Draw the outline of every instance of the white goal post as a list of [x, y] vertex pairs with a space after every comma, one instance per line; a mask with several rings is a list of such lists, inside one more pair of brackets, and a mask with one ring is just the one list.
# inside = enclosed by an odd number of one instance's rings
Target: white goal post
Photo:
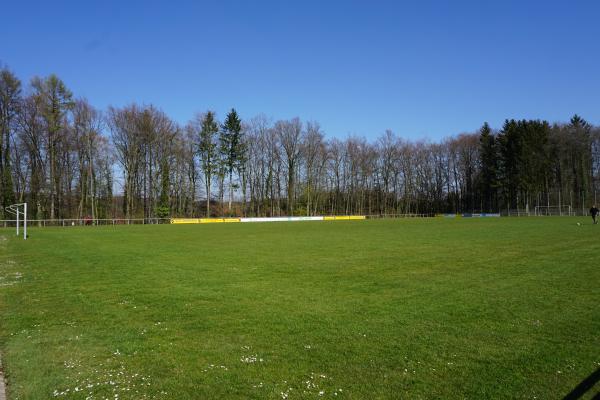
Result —
[[535, 216], [569, 216], [573, 215], [572, 213], [572, 209], [570, 205], [564, 205], [560, 206], [535, 206]]
[[26, 240], [27, 238], [27, 203], [19, 203], [13, 204], [5, 208], [6, 211], [11, 214], [16, 216], [16, 235], [19, 236], [20, 222], [20, 216], [22, 216], [23, 230], [23, 239]]

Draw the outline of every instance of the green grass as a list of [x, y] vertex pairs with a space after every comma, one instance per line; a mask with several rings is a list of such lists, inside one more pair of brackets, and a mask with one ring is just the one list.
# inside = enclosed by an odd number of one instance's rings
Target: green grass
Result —
[[586, 219], [567, 218], [491, 219], [439, 219], [282, 223], [96, 227], [31, 229], [29, 241], [15, 239], [13, 230], [0, 230], [0, 344], [10, 399], [115, 399], [191, 399], [340, 398], [345, 399], [418, 398], [560, 398], [600, 366], [600, 226], [594, 226]]

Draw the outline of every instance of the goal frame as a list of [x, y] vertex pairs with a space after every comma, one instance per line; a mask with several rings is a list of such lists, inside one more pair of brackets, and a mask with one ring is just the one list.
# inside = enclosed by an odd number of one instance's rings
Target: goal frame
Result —
[[13, 215], [15, 215], [16, 219], [16, 236], [19, 236], [20, 232], [20, 216], [23, 216], [22, 220], [23, 226], [23, 239], [26, 240], [27, 238], [27, 203], [16, 203], [5, 207], [5, 211]]
[[[535, 216], [573, 216], [571, 205], [562, 205], [560, 206], [535, 206]], [[548, 212], [551, 210], [555, 210], [555, 213]]]

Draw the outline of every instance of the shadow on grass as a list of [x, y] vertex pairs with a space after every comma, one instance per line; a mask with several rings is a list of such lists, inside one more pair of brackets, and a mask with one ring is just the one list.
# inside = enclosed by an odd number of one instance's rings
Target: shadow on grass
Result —
[[[600, 367], [596, 371], [591, 374], [574, 388], [574, 389], [563, 398], [563, 400], [575, 400], [580, 399], [589, 391], [593, 388], [596, 383], [600, 382]], [[591, 400], [600, 400], [600, 391], [596, 391], [596, 393], [589, 393], [593, 396]]]

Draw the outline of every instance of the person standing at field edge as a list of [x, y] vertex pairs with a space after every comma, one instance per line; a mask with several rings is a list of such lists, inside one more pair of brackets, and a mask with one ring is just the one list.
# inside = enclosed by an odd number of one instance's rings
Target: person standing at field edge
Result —
[[598, 214], [600, 211], [596, 206], [597, 205], [593, 205], [591, 209], [590, 208], [590, 213], [592, 217], [593, 221], [593, 224], [597, 224], [598, 223], [597, 218]]

